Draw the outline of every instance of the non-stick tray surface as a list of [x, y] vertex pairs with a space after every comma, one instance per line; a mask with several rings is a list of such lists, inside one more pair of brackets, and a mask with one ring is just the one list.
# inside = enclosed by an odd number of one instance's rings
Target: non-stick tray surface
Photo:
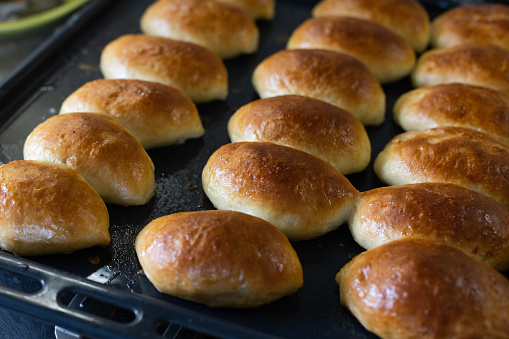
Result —
[[[337, 272], [354, 256], [363, 251], [354, 241], [346, 224], [318, 239], [293, 243], [304, 268], [304, 286], [295, 294], [258, 309], [246, 310], [214, 309], [159, 293], [140, 271], [133, 244], [136, 236], [143, 227], [155, 218], [176, 212], [204, 210], [214, 208], [203, 192], [201, 185], [201, 172], [210, 155], [222, 145], [229, 142], [226, 127], [227, 121], [237, 108], [258, 98], [251, 84], [251, 75], [255, 67], [266, 57], [284, 48], [287, 40], [293, 30], [309, 16], [316, 1], [289, 1], [277, 0], [276, 19], [269, 22], [260, 20], [260, 47], [256, 54], [243, 56], [225, 61], [229, 74], [229, 95], [226, 101], [218, 101], [197, 106], [206, 132], [202, 138], [190, 140], [181, 145], [158, 148], [148, 152], [155, 165], [156, 195], [147, 205], [136, 207], [109, 206], [112, 242], [107, 248], [92, 248], [68, 255], [58, 255], [20, 259], [22, 270], [30, 272], [30, 265], [37, 267], [33, 277], [49, 287], [59, 280], [59, 273], [65, 281], [62, 286], [82, 286], [84, 277], [97, 282], [97, 295], [93, 289], [67, 288], [72, 292], [92, 293], [95, 298], [100, 300], [110, 291], [106, 302], [132, 310], [138, 319], [148, 309], [159, 310], [167, 308], [180, 315], [176, 320], [162, 312], [156, 322], [173, 322], [212, 335], [224, 337], [261, 337], [265, 336], [307, 338], [341, 337], [348, 338], [370, 338], [374, 336], [365, 330], [351, 314], [340, 305], [338, 288], [334, 279]], [[64, 99], [86, 82], [103, 77], [98, 66], [101, 52], [106, 44], [124, 34], [139, 33], [139, 19], [152, 0], [125, 1], [111, 1], [82, 29], [77, 30], [66, 42], [47, 46], [45, 54], [52, 56], [32, 70], [28, 79], [19, 73], [20, 81], [5, 94], [0, 88], [0, 162], [5, 163], [22, 158], [24, 139], [40, 123], [58, 112]], [[372, 145], [372, 161], [391, 138], [402, 131], [392, 120], [392, 105], [401, 94], [412, 88], [408, 78], [383, 87], [387, 97], [387, 113], [385, 122], [380, 126], [367, 128]], [[79, 330], [101, 336], [97, 328], [110, 326], [108, 321], [89, 322], [84, 316], [80, 324], [65, 320], [73, 317], [72, 312], [58, 312], [58, 306], [48, 305], [47, 310], [57, 309], [55, 318], [45, 315], [45, 307], [38, 304], [39, 314], [29, 307], [26, 312]], [[346, 176], [360, 192], [383, 185], [373, 171], [372, 164], [362, 173]], [[444, 1], [424, 1], [432, 17], [455, 3]], [[137, 333], [135, 326], [131, 337], [150, 337], [145, 333]], [[23, 307], [2, 305], [24, 311]], [[0, 303], [16, 299], [0, 298]], [[22, 276], [18, 268], [9, 268]], [[11, 257], [6, 252], [1, 257]]]

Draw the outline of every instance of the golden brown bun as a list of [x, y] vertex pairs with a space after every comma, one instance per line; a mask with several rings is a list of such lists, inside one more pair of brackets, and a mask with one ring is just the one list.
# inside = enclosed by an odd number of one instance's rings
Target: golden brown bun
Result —
[[186, 139], [200, 137], [205, 133], [195, 104], [184, 94], [180, 90], [158, 83], [132, 79], [98, 79], [85, 84], [66, 98], [61, 107], [60, 114], [80, 112], [101, 113], [108, 114], [114, 117], [130, 132], [135, 136], [145, 149], [183, 143]]
[[394, 121], [406, 131], [415, 130], [420, 130], [437, 127], [453, 126], [473, 129], [487, 134], [501, 142], [509, 146], [509, 94], [507, 93], [482, 87], [464, 84], [454, 83], [420, 88], [405, 93], [397, 100], [394, 106]]
[[26, 139], [23, 152], [25, 160], [41, 160], [68, 165], [79, 172], [101, 196], [105, 202], [123, 205], [141, 205], [147, 203], [154, 194], [154, 166], [150, 158], [139, 142], [113, 118], [104, 114], [88, 113], [71, 113], [51, 117], [37, 126]]
[[483, 4], [485, 5], [465, 6], [455, 7], [445, 12], [433, 20], [431, 24], [431, 45], [436, 48], [447, 48], [463, 44], [476, 43], [486, 43], [493, 44], [505, 49], [509, 49], [509, 6], [500, 4]]
[[365, 125], [380, 125], [385, 119], [385, 95], [378, 81], [374, 75], [366, 66], [356, 59], [345, 54], [330, 51], [313, 49], [299, 49], [295, 50], [281, 50], [263, 60], [255, 69], [251, 80], [255, 89], [261, 98], [292, 94], [306, 96], [324, 101], [349, 111]]
[[248, 54], [256, 52], [258, 48], [259, 31], [252, 17], [242, 8], [219, 1], [213, 0], [159, 0], [152, 3], [143, 14], [140, 21], [141, 31], [146, 34], [160, 36], [193, 43], [204, 47], [215, 53], [222, 58], [231, 58], [244, 53]]
[[270, 142], [295, 148], [311, 154], [331, 164], [344, 174], [360, 172], [368, 166], [371, 156], [371, 144], [365, 129], [361, 122], [352, 115], [346, 111], [323, 101], [306, 97], [293, 95], [287, 95], [257, 100], [247, 104], [237, 110], [228, 123], [228, 132], [232, 142], [247, 141], [261, 141]]
[[342, 16], [322, 16], [324, 17], [311, 18], [307, 20], [294, 30], [287, 44], [287, 48], [292, 49], [306, 48], [313, 49], [324, 49], [347, 54], [363, 62], [375, 75], [382, 84], [398, 80], [405, 76], [409, 75], [413, 68], [416, 58], [415, 53], [411, 45], [397, 34], [374, 22], [358, 18]]
[[100, 67], [105, 78], [136, 79], [156, 82], [180, 89], [196, 103], [206, 102], [218, 99], [225, 99], [228, 93], [227, 72], [225, 65], [219, 57], [207, 49], [198, 45], [168, 38], [137, 34], [121, 36], [106, 45], [101, 54]]
[[271, 20], [274, 18], [275, 12], [275, 0], [219, 0], [219, 1], [231, 4], [240, 7], [249, 13], [253, 19], [258, 20], [258, 19]]
[[416, 239], [411, 240], [397, 240], [360, 254], [342, 268], [336, 277], [339, 287], [341, 302], [368, 330], [383, 338], [505, 338], [509, 332], [509, 297], [509, 280], [495, 270], [455, 248], [445, 245]]
[[144, 272], [159, 291], [182, 298], [216, 307], [231, 307], [246, 308], [257, 307], [294, 293], [303, 285], [303, 273], [299, 258], [286, 237], [277, 228], [261, 219], [240, 212], [212, 210], [214, 211], [184, 212], [161, 217], [149, 223], [138, 235], [135, 242], [135, 249]]
[[313, 9], [312, 13], [314, 17], [336, 15], [356, 17], [372, 21], [377, 23], [393, 31], [401, 36], [412, 45], [417, 52], [421, 52], [425, 50], [429, 42], [430, 30], [430, 21], [429, 16], [426, 10], [418, 1], [412, 0], [321, 0]]
[[357, 243], [367, 250], [399, 238], [422, 238], [456, 247], [472, 255], [496, 269], [501, 271], [509, 270], [509, 211], [490, 198], [458, 185], [438, 183], [418, 183], [377, 188], [362, 193], [349, 217], [349, 226], [353, 236]]
[[462, 83], [484, 87], [502, 91], [509, 93], [509, 51], [493, 45], [463, 45], [449, 48], [431, 50], [425, 53], [419, 58], [411, 75], [414, 87], [421, 87], [447, 83]]
[[406, 132], [393, 138], [375, 160], [374, 165], [375, 172], [382, 181], [390, 185], [394, 185], [423, 182], [438, 182], [458, 184], [492, 198], [509, 209], [509, 148], [487, 135], [473, 130], [453, 127], [445, 127], [418, 131]]
[[325, 234], [345, 223], [356, 198], [359, 193], [345, 177], [331, 165], [307, 153], [289, 147], [263, 142], [238, 142], [225, 145], [214, 152], [203, 169], [202, 179], [204, 192], [217, 209], [235, 210], [259, 217], [275, 225], [291, 240], [302, 240], [314, 238]]
[[78, 250], [95, 246], [106, 246], [110, 243], [109, 224], [109, 215], [106, 206], [95, 190], [74, 170], [66, 166], [47, 162], [18, 160], [0, 166], [0, 181], [2, 185], [0, 204], [0, 247], [21, 256], [32, 256], [74, 252]]

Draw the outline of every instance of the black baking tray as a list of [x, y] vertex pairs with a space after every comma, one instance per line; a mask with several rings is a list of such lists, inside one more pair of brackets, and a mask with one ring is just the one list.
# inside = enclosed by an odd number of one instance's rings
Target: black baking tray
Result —
[[[259, 21], [260, 45], [258, 52], [225, 61], [228, 70], [230, 94], [226, 100], [197, 105], [205, 130], [205, 136], [178, 145], [153, 149], [148, 152], [155, 165], [156, 195], [147, 205], [132, 207], [109, 205], [112, 241], [108, 247], [87, 249], [68, 255], [22, 258], [0, 251], [0, 267], [5, 277], [0, 280], [0, 305], [41, 319], [94, 338], [163, 338], [172, 324], [211, 336], [229, 338], [374, 338], [339, 302], [339, 291], [334, 279], [337, 272], [363, 249], [355, 243], [346, 224], [318, 239], [293, 243], [304, 269], [304, 285], [297, 293], [260, 308], [247, 310], [215, 309], [159, 293], [142, 273], [134, 249], [134, 239], [144, 226], [157, 217], [177, 212], [214, 209], [201, 188], [201, 172], [210, 155], [229, 140], [225, 124], [236, 109], [258, 98], [251, 84], [251, 75], [255, 67], [266, 57], [284, 48], [287, 40], [294, 29], [311, 15], [311, 9], [318, 1], [278, 1], [274, 21]], [[152, 0], [119, 1], [97, 0], [87, 4], [0, 84], [0, 163], [23, 159], [22, 152], [25, 138], [37, 125], [58, 112], [63, 99], [85, 83], [102, 77], [99, 68], [100, 53], [107, 43], [124, 34], [139, 33], [139, 19]], [[411, 88], [409, 78], [383, 86], [387, 99], [386, 121], [380, 126], [366, 128], [372, 144], [372, 161], [392, 137], [403, 131], [392, 121], [392, 107], [396, 99]], [[364, 172], [346, 176], [358, 190], [363, 191], [383, 185], [374, 174], [371, 164]], [[458, 1], [422, 1], [432, 17], [462, 2]], [[108, 310], [101, 312], [88, 312], [81, 301], [77, 307], [71, 307], [76, 297]]]

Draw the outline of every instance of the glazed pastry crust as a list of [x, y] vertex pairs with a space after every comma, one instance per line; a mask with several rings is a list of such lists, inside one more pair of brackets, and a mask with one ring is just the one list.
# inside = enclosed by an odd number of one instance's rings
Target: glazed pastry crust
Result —
[[407, 131], [414, 130], [421, 130], [438, 127], [452, 126], [468, 128], [483, 132], [509, 146], [509, 94], [502, 92], [482, 87], [463, 84], [453, 83], [420, 88], [405, 93], [395, 102], [393, 115], [395, 122]]
[[410, 44], [399, 35], [374, 22], [354, 17], [340, 16], [324, 16], [308, 19], [293, 31], [287, 44], [287, 48], [292, 49], [306, 48], [313, 49], [324, 49], [347, 54], [363, 62], [375, 75], [381, 84], [398, 80], [410, 74], [416, 60], [415, 52]]
[[0, 181], [3, 187], [0, 191], [0, 248], [22, 256], [34, 256], [73, 252], [78, 250], [95, 246], [106, 246], [110, 243], [109, 224], [109, 215], [106, 206], [95, 190], [74, 170], [66, 166], [47, 162], [18, 160], [0, 166]]
[[359, 198], [349, 218], [349, 227], [356, 242], [366, 249], [370, 249], [396, 239], [405, 238], [422, 238], [456, 247], [484, 262], [500, 271], [509, 270], [509, 211], [490, 198], [458, 185], [438, 183], [419, 183], [376, 188], [362, 193]]
[[461, 6], [455, 7], [445, 12], [433, 20], [431, 24], [431, 45], [436, 48], [447, 48], [463, 44], [478, 43], [483, 43], [494, 44], [509, 51], [509, 6], [501, 4], [483, 4], [485, 5], [465, 6]]
[[446, 245], [414, 239], [412, 240], [396, 240], [360, 254], [342, 268], [336, 277], [339, 286], [341, 302], [368, 330], [383, 338], [504, 338], [509, 332], [509, 299], [501, 296], [509, 295], [509, 280], [495, 270], [455, 248]]
[[249, 13], [253, 19], [258, 20], [258, 19], [269, 20], [273, 20], [275, 13], [275, 0], [218, 0], [220, 1], [241, 7]]
[[202, 178], [203, 188], [207, 196], [217, 209], [236, 210], [259, 217], [275, 225], [291, 240], [304, 240], [318, 237], [335, 229], [346, 221], [359, 192], [342, 174], [331, 165], [307, 153], [289, 147], [263, 142], [238, 142], [224, 145], [214, 152], [203, 169]]
[[385, 119], [385, 93], [373, 73], [362, 63], [356, 59], [345, 54], [324, 50], [312, 49], [280, 50], [279, 51], [265, 59], [255, 68], [252, 78], [253, 86], [261, 98], [292, 94], [306, 96], [325, 101], [348, 111], [366, 125], [380, 125]]
[[39, 125], [30, 133], [25, 142], [24, 149], [24, 159], [29, 160], [40, 160], [64, 164], [76, 170], [84, 177], [106, 202], [123, 205], [142, 205], [148, 202], [154, 194], [154, 166], [151, 159], [138, 141], [112, 117], [103, 114], [89, 113], [70, 113], [51, 117]]
[[101, 54], [100, 67], [105, 78], [116, 79], [136, 79], [161, 83], [181, 90], [196, 103], [225, 99], [228, 93], [227, 72], [225, 65], [219, 57], [207, 49], [192, 43], [161, 37], [139, 34], [123, 35], [106, 45]]
[[362, 171], [368, 166], [371, 156], [371, 147], [369, 138], [364, 127], [361, 122], [348, 112], [344, 110], [320, 100], [294, 95], [287, 95], [256, 100], [243, 106], [235, 112], [228, 122], [228, 132], [232, 142], [247, 141], [259, 141], [270, 142], [295, 148], [306, 152], [318, 157], [334, 166], [345, 175]]
[[182, 298], [216, 307], [225, 307], [248, 308], [257, 307], [294, 293], [303, 285], [303, 276], [301, 264], [296, 253], [286, 237], [274, 226], [258, 218], [240, 212], [211, 210], [213, 211], [185, 212], [160, 217], [149, 223], [138, 235], [135, 242], [136, 253], [146, 275], [159, 291]]
[[141, 31], [146, 34], [160, 36], [193, 43], [204, 47], [215, 53], [222, 58], [231, 58], [244, 53], [248, 54], [256, 52], [258, 48], [259, 33], [258, 28], [249, 13], [239, 7], [221, 1], [211, 0], [204, 1], [200, 0], [159, 0], [152, 3], [143, 14], [140, 21]]
[[374, 165], [375, 172], [382, 181], [390, 185], [394, 185], [424, 182], [438, 182], [458, 184], [492, 198], [506, 208], [509, 208], [509, 148], [485, 134], [468, 129], [452, 127], [445, 127], [418, 131], [405, 132], [393, 138], [375, 160]]
[[177, 89], [158, 83], [132, 79], [98, 79], [85, 84], [68, 96], [61, 105], [60, 114], [81, 112], [100, 113], [108, 114], [114, 117], [130, 132], [135, 136], [145, 149], [182, 143], [189, 138], [195, 138], [204, 135], [204, 130], [196, 106], [187, 96]]
[[312, 13], [314, 17], [337, 15], [356, 17], [372, 21], [377, 23], [391, 30], [400, 35], [413, 46], [414, 49], [419, 53], [424, 51], [428, 45], [430, 37], [430, 21], [429, 16], [426, 10], [418, 1], [412, 0], [322, 0], [313, 8]]
[[415, 87], [419, 87], [430, 86], [447, 83], [462, 83], [489, 88], [502, 91], [509, 93], [509, 51], [493, 45], [483, 44], [470, 44], [447, 48], [431, 50], [425, 53], [419, 58], [411, 75], [412, 82]]

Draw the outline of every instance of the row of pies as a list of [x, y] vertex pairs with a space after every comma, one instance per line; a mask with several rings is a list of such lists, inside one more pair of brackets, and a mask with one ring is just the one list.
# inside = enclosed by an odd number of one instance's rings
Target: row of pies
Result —
[[[290, 37], [287, 49], [266, 58], [253, 72], [252, 83], [261, 99], [243, 106], [231, 118], [227, 127], [232, 143], [222, 146], [210, 157], [202, 172], [203, 189], [218, 211], [184, 212], [155, 219], [136, 238], [135, 248], [147, 278], [162, 292], [218, 307], [257, 307], [298, 291], [303, 282], [301, 264], [290, 242], [320, 237], [347, 222], [357, 243], [368, 250], [352, 260], [337, 276], [342, 301], [367, 329], [381, 336], [407, 336], [421, 330], [432, 335], [473, 334], [507, 334], [508, 300], [497, 296], [509, 293], [509, 281], [495, 270], [509, 270], [509, 149], [507, 145], [507, 103], [504, 79], [507, 51], [492, 45], [462, 45], [424, 53], [416, 62], [416, 55], [425, 49], [431, 36], [439, 40], [423, 8], [414, 0], [324, 0], [313, 9], [314, 18], [303, 23]], [[227, 71], [221, 59], [254, 50], [212, 51], [192, 39], [184, 27], [194, 27], [211, 32], [208, 22], [230, 22], [222, 14], [212, 15], [218, 1], [158, 0], [142, 15], [141, 26], [146, 34], [122, 36], [106, 46], [101, 56], [101, 69], [106, 78], [84, 85], [64, 102], [61, 113], [38, 126], [27, 138], [24, 154], [26, 160], [3, 165], [0, 174], [36, 172], [48, 167], [48, 181], [34, 174], [29, 189], [18, 191], [23, 175], [11, 175], [12, 189], [1, 190], [11, 205], [4, 207], [12, 234], [2, 236], [2, 248], [25, 255], [41, 254], [29, 243], [40, 241], [40, 248], [68, 251], [79, 249], [90, 230], [80, 233], [51, 221], [48, 225], [19, 219], [21, 210], [37, 203], [64, 205], [71, 199], [55, 171], [67, 171], [91, 184], [89, 197], [81, 196], [78, 202], [93, 201], [98, 205], [82, 212], [83, 217], [104, 209], [101, 245], [107, 245], [107, 211], [98, 200], [128, 205], [145, 203], [153, 194], [153, 165], [144, 149], [179, 142], [205, 133], [194, 104], [227, 97]], [[417, 87], [429, 86], [403, 96], [397, 103], [395, 117], [404, 129], [425, 129], [396, 136], [373, 164], [379, 178], [391, 186], [359, 192], [344, 175], [362, 171], [369, 165], [371, 149], [364, 125], [380, 125], [385, 119], [385, 95], [380, 84], [410, 75]], [[164, 12], [181, 19], [183, 11], [196, 11], [204, 25], [182, 24], [177, 29], [166, 24]], [[457, 117], [444, 113], [431, 117], [415, 113], [419, 104], [424, 112], [441, 111], [432, 107], [456, 107]], [[176, 101], [183, 103], [157, 117], [139, 116], [139, 112], [174, 107]], [[340, 42], [336, 50], [324, 47], [325, 38]], [[465, 84], [439, 84], [443, 75]], [[53, 162], [82, 168], [79, 175]], [[123, 181], [100, 178], [101, 173], [120, 177]], [[455, 310], [445, 314], [444, 301]], [[56, 239], [73, 243], [67, 248]], [[136, 113], [124, 116], [122, 112], [133, 109]], [[34, 177], [41, 178], [40, 184], [33, 185]], [[171, 103], [163, 102], [171, 91]], [[453, 103], [465, 99], [462, 108]], [[93, 173], [100, 162], [100, 173]], [[471, 294], [473, 288], [483, 296]], [[475, 314], [465, 310], [479, 309]]]
[[[14, 161], [0, 167], [3, 189], [0, 247], [20, 255], [41, 255], [71, 252], [96, 245], [105, 246], [110, 242], [108, 213], [105, 203], [129, 206], [146, 204], [155, 194], [154, 164], [145, 150], [180, 143], [190, 138], [201, 137], [205, 132], [195, 103], [227, 98], [228, 91], [226, 66], [216, 52], [195, 43], [156, 35], [162, 19], [156, 15], [164, 7], [168, 11], [192, 9], [195, 14], [187, 28], [193, 28], [195, 22], [202, 22], [202, 28], [206, 34], [223, 35], [223, 41], [232, 41], [223, 34], [245, 36], [244, 29], [231, 29], [231, 25], [245, 24], [250, 27], [249, 36], [254, 31], [257, 45], [257, 30], [253, 18], [272, 18], [275, 4], [272, 0], [253, 1], [235, 0], [225, 1], [160, 0], [149, 7], [140, 22], [141, 30], [154, 33], [122, 36], [109, 43], [101, 52], [100, 69], [105, 78], [86, 83], [65, 99], [58, 114], [38, 125], [26, 138], [23, 151], [24, 160]], [[188, 14], [180, 16], [182, 20], [189, 20]], [[42, 210], [32, 206], [45, 206]], [[254, 52], [251, 48], [242, 52]]]
[[416, 89], [400, 96], [393, 109], [395, 122], [407, 131], [393, 138], [375, 160], [374, 169], [378, 177], [389, 186], [362, 192], [349, 217], [349, 226], [355, 240], [368, 251], [357, 256], [340, 270], [335, 279], [339, 286], [341, 303], [350, 310], [365, 328], [383, 338], [435, 337], [480, 337], [501, 338], [509, 336], [509, 301], [499, 296], [506, 295], [509, 281], [495, 270], [508, 271], [508, 264], [494, 263], [492, 255], [497, 251], [505, 257], [508, 253], [508, 239], [509, 146], [507, 142], [509, 115], [508, 97], [509, 61], [508, 44], [509, 7], [501, 4], [453, 8], [438, 17], [431, 24], [431, 45], [435, 48], [422, 54], [411, 73], [411, 80]]

